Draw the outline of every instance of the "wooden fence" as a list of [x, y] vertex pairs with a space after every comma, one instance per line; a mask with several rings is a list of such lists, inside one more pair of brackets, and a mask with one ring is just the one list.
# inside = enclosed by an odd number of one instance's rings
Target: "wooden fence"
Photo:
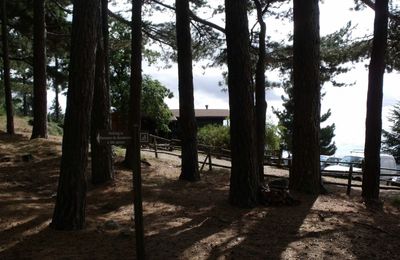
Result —
[[[213, 162], [213, 158], [231, 162], [230, 150], [219, 147], [209, 146], [211, 145], [198, 144], [198, 153], [206, 156], [202, 161], [199, 161], [200, 171], [203, 171], [205, 166], [208, 166], [208, 170], [212, 170], [214, 166], [216, 167], [230, 169], [232, 166], [220, 164]], [[172, 151], [180, 151], [181, 147], [180, 145], [181, 141], [176, 139], [167, 139], [153, 135], [149, 135], [150, 138], [148, 146], [148, 151], [154, 152], [155, 157], [158, 158], [160, 153], [180, 157], [182, 156]], [[362, 173], [353, 171], [353, 165], [350, 162], [349, 171], [335, 171], [321, 170], [321, 176], [331, 177], [337, 179], [347, 179], [347, 183], [339, 182], [324, 181], [324, 184], [343, 186], [347, 186], [347, 194], [350, 195], [352, 187], [361, 187], [360, 183], [355, 185], [354, 180], [362, 178]], [[292, 160], [281, 158], [274, 154], [265, 156], [264, 161], [264, 165], [278, 167], [290, 170]], [[399, 170], [387, 169], [383, 168], [380, 170], [386, 170], [395, 171], [395, 174], [381, 174], [380, 177], [389, 177], [400, 176]], [[400, 190], [400, 187], [388, 186], [380, 186], [380, 189], [385, 190]], [[265, 176], [272, 177], [279, 177], [275, 175], [265, 174]], [[395, 184], [389, 180], [385, 180], [390, 184]], [[146, 151], [146, 146], [141, 149]]]

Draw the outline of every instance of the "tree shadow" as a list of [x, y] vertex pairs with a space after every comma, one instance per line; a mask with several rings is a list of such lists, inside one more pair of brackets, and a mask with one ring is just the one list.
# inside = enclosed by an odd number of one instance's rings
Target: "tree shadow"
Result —
[[231, 228], [236, 231], [236, 235], [218, 246], [213, 247], [208, 258], [209, 259], [214, 259], [222, 257], [229, 258], [236, 258], [240, 259], [248, 257], [253, 258], [262, 258], [277, 259], [282, 258], [282, 254], [287, 248], [290, 243], [299, 239], [299, 231], [307, 216], [308, 216], [317, 196], [295, 196], [301, 200], [301, 204], [293, 207], [284, 206], [282, 207], [276, 207], [260, 208], [250, 214], [245, 215], [236, 223]]
[[384, 203], [384, 201], [372, 201], [363, 203], [364, 209], [363, 207], [365, 217], [356, 221], [352, 220], [354, 226], [353, 228], [357, 230], [358, 236], [350, 238], [353, 245], [352, 252], [360, 259], [365, 259], [369, 258], [380, 259], [394, 259], [398, 254], [398, 250], [400, 247], [400, 232], [399, 209], [394, 208], [388, 203]]
[[[52, 252], [56, 255], [59, 250], [65, 254], [67, 258], [78, 258], [79, 255], [69, 254], [69, 247], [78, 251], [88, 259], [94, 259], [83, 250], [82, 239], [90, 239], [89, 235], [94, 236], [99, 240], [99, 244], [105, 243], [102, 235], [103, 230], [97, 228], [96, 220], [98, 217], [106, 219], [108, 214], [130, 203], [132, 199], [132, 192], [123, 190], [114, 191], [112, 185], [105, 185], [100, 187], [89, 185], [87, 200], [91, 204], [87, 205], [88, 219], [88, 229], [77, 233], [71, 232], [59, 232], [48, 228], [53, 211], [59, 174], [59, 167], [60, 157], [38, 160], [26, 163], [22, 163], [8, 167], [0, 167], [0, 187], [2, 191], [0, 195], [0, 259], [36, 259], [49, 258], [53, 259]], [[109, 243], [119, 235], [111, 233], [109, 237]], [[111, 208], [109, 201], [114, 201]], [[127, 249], [132, 248], [125, 244]], [[97, 258], [102, 258], [99, 253]], [[123, 258], [123, 254], [119, 255]]]
[[[176, 170], [176, 179], [162, 172], [170, 165], [162, 164], [156, 167], [143, 168], [143, 184], [145, 239], [148, 257], [152, 259], [169, 258], [189, 259], [195, 257], [203, 259], [228, 258], [281, 258], [294, 241], [305, 239], [311, 239], [323, 236], [330, 236], [339, 229], [313, 231], [305, 233], [300, 229], [310, 214], [318, 214], [312, 208], [317, 197], [295, 195], [296, 199], [300, 199], [301, 204], [294, 207], [259, 207], [251, 209], [243, 209], [230, 206], [227, 200], [229, 189], [229, 171], [216, 171], [204, 173], [200, 182], [192, 183], [177, 180], [180, 173], [172, 166], [171, 171]], [[59, 170], [54, 170], [56, 161], [42, 161], [37, 168], [41, 175], [50, 177], [37, 181], [22, 183], [27, 180], [21, 177], [13, 185], [7, 187], [7, 191], [10, 195], [6, 202], [0, 200], [0, 206], [6, 209], [2, 214], [15, 216], [15, 226], [3, 228], [14, 235], [16, 243], [0, 250], [0, 259], [8, 259], [31, 258], [35, 259], [50, 258], [78, 259], [135, 259], [135, 243], [134, 234], [129, 229], [133, 227], [132, 214], [133, 195], [131, 189], [132, 173], [116, 166], [116, 183], [99, 186], [89, 186], [87, 201], [87, 226], [85, 230], [71, 232], [51, 230], [47, 226], [52, 214], [57, 179]], [[116, 221], [120, 225], [118, 229], [109, 230], [103, 225], [106, 220]], [[0, 175], [0, 182], [29, 170], [14, 168], [15, 173], [6, 176]], [[15, 215], [24, 208], [30, 208], [19, 219]], [[11, 236], [3, 238], [9, 244]], [[128, 233], [120, 232], [124, 229], [128, 229]], [[14, 200], [11, 194], [16, 194]]]
[[[202, 248], [201, 252], [208, 252], [208, 255], [196, 257], [203, 258], [216, 259], [220, 257], [236, 258], [240, 259], [251, 256], [278, 258], [286, 248], [289, 243], [298, 239], [298, 232], [317, 197], [313, 196], [301, 196], [302, 203], [295, 207], [260, 207], [252, 209], [243, 209], [230, 206], [227, 200], [229, 187], [221, 184], [221, 176], [215, 176], [218, 180], [211, 183], [206, 180], [195, 184], [166, 180], [157, 187], [144, 188], [144, 195], [147, 203], [153, 203], [153, 207], [159, 205], [161, 211], [163, 204], [173, 205], [174, 209], [166, 212], [158, 211], [145, 216], [145, 228], [150, 235], [146, 236], [147, 248], [152, 254], [151, 258], [157, 259], [162, 258], [190, 258], [196, 253], [198, 248]], [[229, 176], [225, 176], [225, 183], [227, 183]], [[260, 248], [256, 252], [253, 248]]]

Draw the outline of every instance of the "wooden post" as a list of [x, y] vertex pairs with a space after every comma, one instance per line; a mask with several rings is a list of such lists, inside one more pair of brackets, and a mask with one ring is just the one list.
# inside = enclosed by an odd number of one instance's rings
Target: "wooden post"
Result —
[[140, 146], [140, 129], [139, 125], [134, 125], [132, 133], [132, 141], [134, 153], [133, 160], [132, 165], [133, 163], [133, 182], [134, 204], [134, 215], [135, 227], [136, 247], [137, 259], [145, 259], [144, 234], [143, 216], [142, 197], [142, 188], [141, 169]]
[[157, 140], [155, 136], [153, 136], [154, 149], [155, 153], [155, 158], [158, 158], [157, 141]]
[[348, 178], [348, 183], [347, 190], [346, 194], [349, 195], [350, 195], [351, 190], [351, 186], [353, 171], [353, 164], [350, 164], [350, 166]]
[[211, 153], [211, 149], [208, 149], [208, 155], [209, 167], [209, 171], [212, 171], [212, 164]]
[[202, 165], [200, 169], [200, 171], [201, 173], [207, 161], [209, 155], [206, 155], [206, 159], [205, 157], [203, 164], [202, 162]]

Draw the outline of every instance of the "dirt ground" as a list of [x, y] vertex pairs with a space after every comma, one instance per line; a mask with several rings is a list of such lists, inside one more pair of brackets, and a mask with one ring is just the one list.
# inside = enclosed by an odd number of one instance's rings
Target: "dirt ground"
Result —
[[[155, 159], [152, 153], [142, 153], [151, 166], [143, 166], [143, 183], [145, 238], [146, 254], [149, 259], [354, 259], [399, 259], [398, 250], [400, 246], [400, 212], [399, 208], [400, 192], [383, 192], [383, 208], [368, 208], [361, 200], [359, 190], [353, 190], [351, 197], [345, 196], [345, 189], [328, 185], [329, 193], [318, 197], [293, 194], [301, 203], [295, 206], [269, 207], [259, 207], [251, 209], [241, 209], [230, 206], [227, 200], [229, 188], [229, 171], [220, 169], [202, 172], [202, 181], [195, 183], [178, 181], [180, 166], [179, 161], [167, 158]], [[13, 137], [0, 133], [0, 259], [135, 259], [135, 240], [132, 216], [132, 173], [121, 166], [117, 158], [114, 183], [97, 187], [89, 185], [87, 197], [86, 228], [81, 231], [56, 231], [49, 228], [56, 195], [61, 149], [61, 138], [52, 136], [49, 140], [40, 139], [29, 141], [27, 134]], [[268, 172], [273, 174], [276, 169], [268, 168]]]

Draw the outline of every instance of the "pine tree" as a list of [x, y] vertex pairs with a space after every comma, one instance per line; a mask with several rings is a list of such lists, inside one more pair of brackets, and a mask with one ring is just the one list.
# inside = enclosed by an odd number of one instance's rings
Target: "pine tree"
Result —
[[[283, 111], [273, 109], [274, 114], [278, 117], [279, 123], [281, 127], [283, 146], [282, 148], [291, 152], [292, 150], [292, 144], [293, 122], [294, 105], [293, 100], [293, 88], [290, 82], [286, 81], [283, 86], [284, 90], [287, 95], [287, 97], [282, 96], [283, 105], [284, 109]], [[322, 127], [320, 126], [320, 153], [323, 155], [333, 155], [336, 151], [337, 148], [333, 139], [335, 136], [335, 123]], [[320, 125], [324, 123], [330, 118], [331, 114], [330, 108], [328, 111], [320, 116]]]
[[293, 58], [293, 100], [294, 104], [293, 125], [293, 157], [289, 183], [291, 189], [312, 194], [318, 194], [320, 190], [321, 177], [320, 176], [320, 146], [319, 139], [320, 117], [320, 47], [319, 24], [319, 11], [318, 0], [313, 0], [305, 2], [301, 0], [293, 0], [294, 27]]
[[179, 120], [182, 136], [182, 163], [180, 179], [191, 181], [196, 181], [200, 179], [200, 176], [198, 168], [197, 133], [197, 127], [194, 108], [193, 84], [192, 63], [192, 54], [189, 11], [189, 0], [176, 0], [176, 34], [177, 40], [178, 62], [179, 92], [179, 111], [180, 115]]
[[400, 103], [399, 103], [393, 107], [390, 117], [388, 119], [391, 124], [390, 131], [387, 131], [383, 130], [383, 137], [384, 139], [382, 143], [383, 145], [382, 150], [393, 155], [395, 158], [397, 163], [399, 164], [400, 162]]
[[374, 36], [371, 53], [371, 58], [369, 68], [367, 103], [366, 128], [364, 154], [365, 160], [363, 172], [362, 195], [366, 201], [379, 199], [380, 165], [381, 135], [382, 133], [382, 118], [383, 84], [383, 80], [385, 68], [385, 57], [387, 48], [388, 26], [388, 0], [376, 0], [375, 5]]
[[10, 72], [9, 50], [8, 41], [8, 31], [7, 26], [8, 22], [7, 15], [7, 0], [2, 0], [2, 14], [1, 18], [2, 24], [2, 33], [3, 67], [3, 72], [4, 80], [3, 78], [5, 95], [5, 100], [7, 119], [7, 133], [11, 135], [15, 134], [14, 125], [13, 113], [12, 95], [11, 91]]
[[46, 71], [46, 53], [45, 10], [45, 0], [34, 0], [34, 37], [33, 46], [34, 62], [33, 66], [34, 76], [34, 84], [33, 107], [33, 126], [31, 139], [38, 138], [47, 138], [47, 94]]
[[225, 0], [226, 18], [227, 63], [228, 65], [228, 85], [230, 112], [230, 118], [231, 154], [232, 162], [229, 199], [231, 204], [242, 207], [250, 207], [256, 205], [258, 201], [259, 176], [256, 170], [256, 150], [254, 110], [254, 105], [253, 90], [251, 84], [252, 77], [250, 64], [249, 37], [247, 11], [247, 0]]
[[98, 144], [96, 139], [100, 130], [111, 130], [110, 115], [110, 102], [108, 58], [108, 13], [108, 0], [101, 0], [101, 9], [100, 22], [98, 26], [98, 40], [96, 56], [95, 84], [93, 98], [93, 105], [91, 117], [91, 146], [92, 184], [101, 184], [113, 180], [113, 163], [111, 146]]
[[97, 41], [98, 17], [100, 13], [100, 0], [87, 0], [85, 1], [74, 1], [70, 64], [69, 75], [69, 85], [67, 97], [67, 104], [64, 125], [64, 130], [60, 171], [56, 202], [51, 225], [54, 228], [60, 230], [75, 230], [82, 229], [85, 224], [86, 190], [87, 190], [86, 175], [88, 155], [89, 134], [95, 75], [96, 53]]

